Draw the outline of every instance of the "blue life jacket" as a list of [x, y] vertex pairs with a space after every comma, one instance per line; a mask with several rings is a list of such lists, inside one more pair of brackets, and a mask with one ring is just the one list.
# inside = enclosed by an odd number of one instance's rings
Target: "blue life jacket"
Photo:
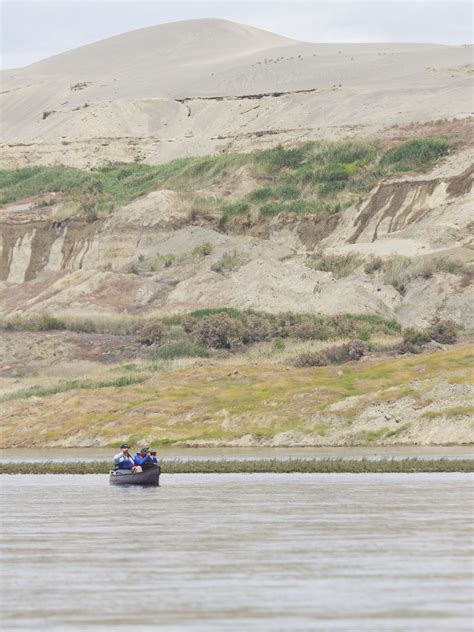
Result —
[[133, 457], [136, 465], [138, 465], [142, 467], [142, 469], [148, 469], [154, 465], [153, 459], [148, 455], [143, 456], [139, 453], [138, 453]]
[[130, 470], [133, 468], [135, 464], [133, 459], [130, 455], [126, 456], [121, 452], [114, 456], [114, 463], [115, 469]]

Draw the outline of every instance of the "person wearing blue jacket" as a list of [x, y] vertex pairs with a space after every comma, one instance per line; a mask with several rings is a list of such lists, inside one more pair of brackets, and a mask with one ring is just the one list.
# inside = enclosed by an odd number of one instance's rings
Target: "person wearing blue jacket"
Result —
[[120, 452], [114, 456], [114, 468], [117, 473], [122, 474], [131, 474], [135, 464], [134, 460], [129, 453], [130, 446], [125, 443], [120, 446], [121, 452]]
[[150, 453], [150, 447], [146, 447], [141, 449], [141, 451], [134, 456], [133, 459], [136, 466], [140, 466], [144, 470], [148, 469], [156, 465]]

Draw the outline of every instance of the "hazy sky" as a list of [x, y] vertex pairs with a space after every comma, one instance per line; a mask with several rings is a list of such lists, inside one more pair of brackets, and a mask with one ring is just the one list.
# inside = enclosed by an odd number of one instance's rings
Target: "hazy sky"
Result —
[[3, 0], [1, 4], [1, 68], [20, 67], [60, 52], [131, 30], [167, 22], [208, 17], [223, 18], [265, 29], [283, 35], [304, 41], [319, 42], [428, 42], [448, 44], [472, 43], [472, 6], [470, 2], [445, 1], [401, 0], [384, 1], [380, 0], [362, 1], [301, 2], [297, 1], [276, 2], [272, 0], [239, 2], [223, 0], [212, 2], [174, 0], [174, 2], [114, 0], [58, 0], [54, 2], [42, 1]]

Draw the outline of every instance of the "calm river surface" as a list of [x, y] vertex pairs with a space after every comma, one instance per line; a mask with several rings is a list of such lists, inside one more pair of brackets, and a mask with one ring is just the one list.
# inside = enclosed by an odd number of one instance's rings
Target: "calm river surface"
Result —
[[161, 488], [114, 488], [103, 475], [1, 476], [1, 629], [37, 631], [127, 630], [258, 631], [437, 631], [472, 630], [472, 560], [473, 476], [466, 474], [236, 474], [204, 475], [164, 475]]

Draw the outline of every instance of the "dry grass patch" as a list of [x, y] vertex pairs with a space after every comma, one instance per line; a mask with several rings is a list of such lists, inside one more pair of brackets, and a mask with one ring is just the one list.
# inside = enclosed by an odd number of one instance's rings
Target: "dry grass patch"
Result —
[[408, 423], [396, 429], [393, 429], [386, 427], [375, 430], [367, 430], [362, 432], [362, 437], [365, 441], [372, 442], [379, 441], [394, 437], [402, 433], [406, 430], [410, 428], [411, 424]]
[[[392, 358], [387, 360], [374, 359], [358, 364], [344, 365], [343, 372], [337, 367], [294, 369], [271, 363], [248, 366], [236, 365], [189, 366], [176, 371], [152, 374], [142, 383], [120, 387], [112, 387], [95, 390], [63, 392], [34, 401], [26, 399], [3, 403], [5, 424], [4, 445], [73, 445], [74, 433], [81, 437], [81, 445], [110, 445], [120, 437], [142, 441], [187, 443], [195, 441], [215, 441], [224, 443], [248, 434], [267, 437], [289, 430], [306, 433], [311, 424], [326, 423], [324, 417], [317, 419], [331, 405], [352, 396], [376, 394], [380, 400], [407, 393], [414, 381], [443, 379], [452, 371], [465, 373], [467, 379], [473, 356], [470, 346], [460, 346], [443, 351], [411, 357]], [[331, 426], [323, 429], [315, 427], [309, 432], [331, 436], [335, 430]]]
[[451, 417], [470, 416], [474, 415], [474, 406], [455, 406], [457, 407], [452, 407], [441, 410], [426, 411], [422, 416], [428, 418], [447, 417]]

